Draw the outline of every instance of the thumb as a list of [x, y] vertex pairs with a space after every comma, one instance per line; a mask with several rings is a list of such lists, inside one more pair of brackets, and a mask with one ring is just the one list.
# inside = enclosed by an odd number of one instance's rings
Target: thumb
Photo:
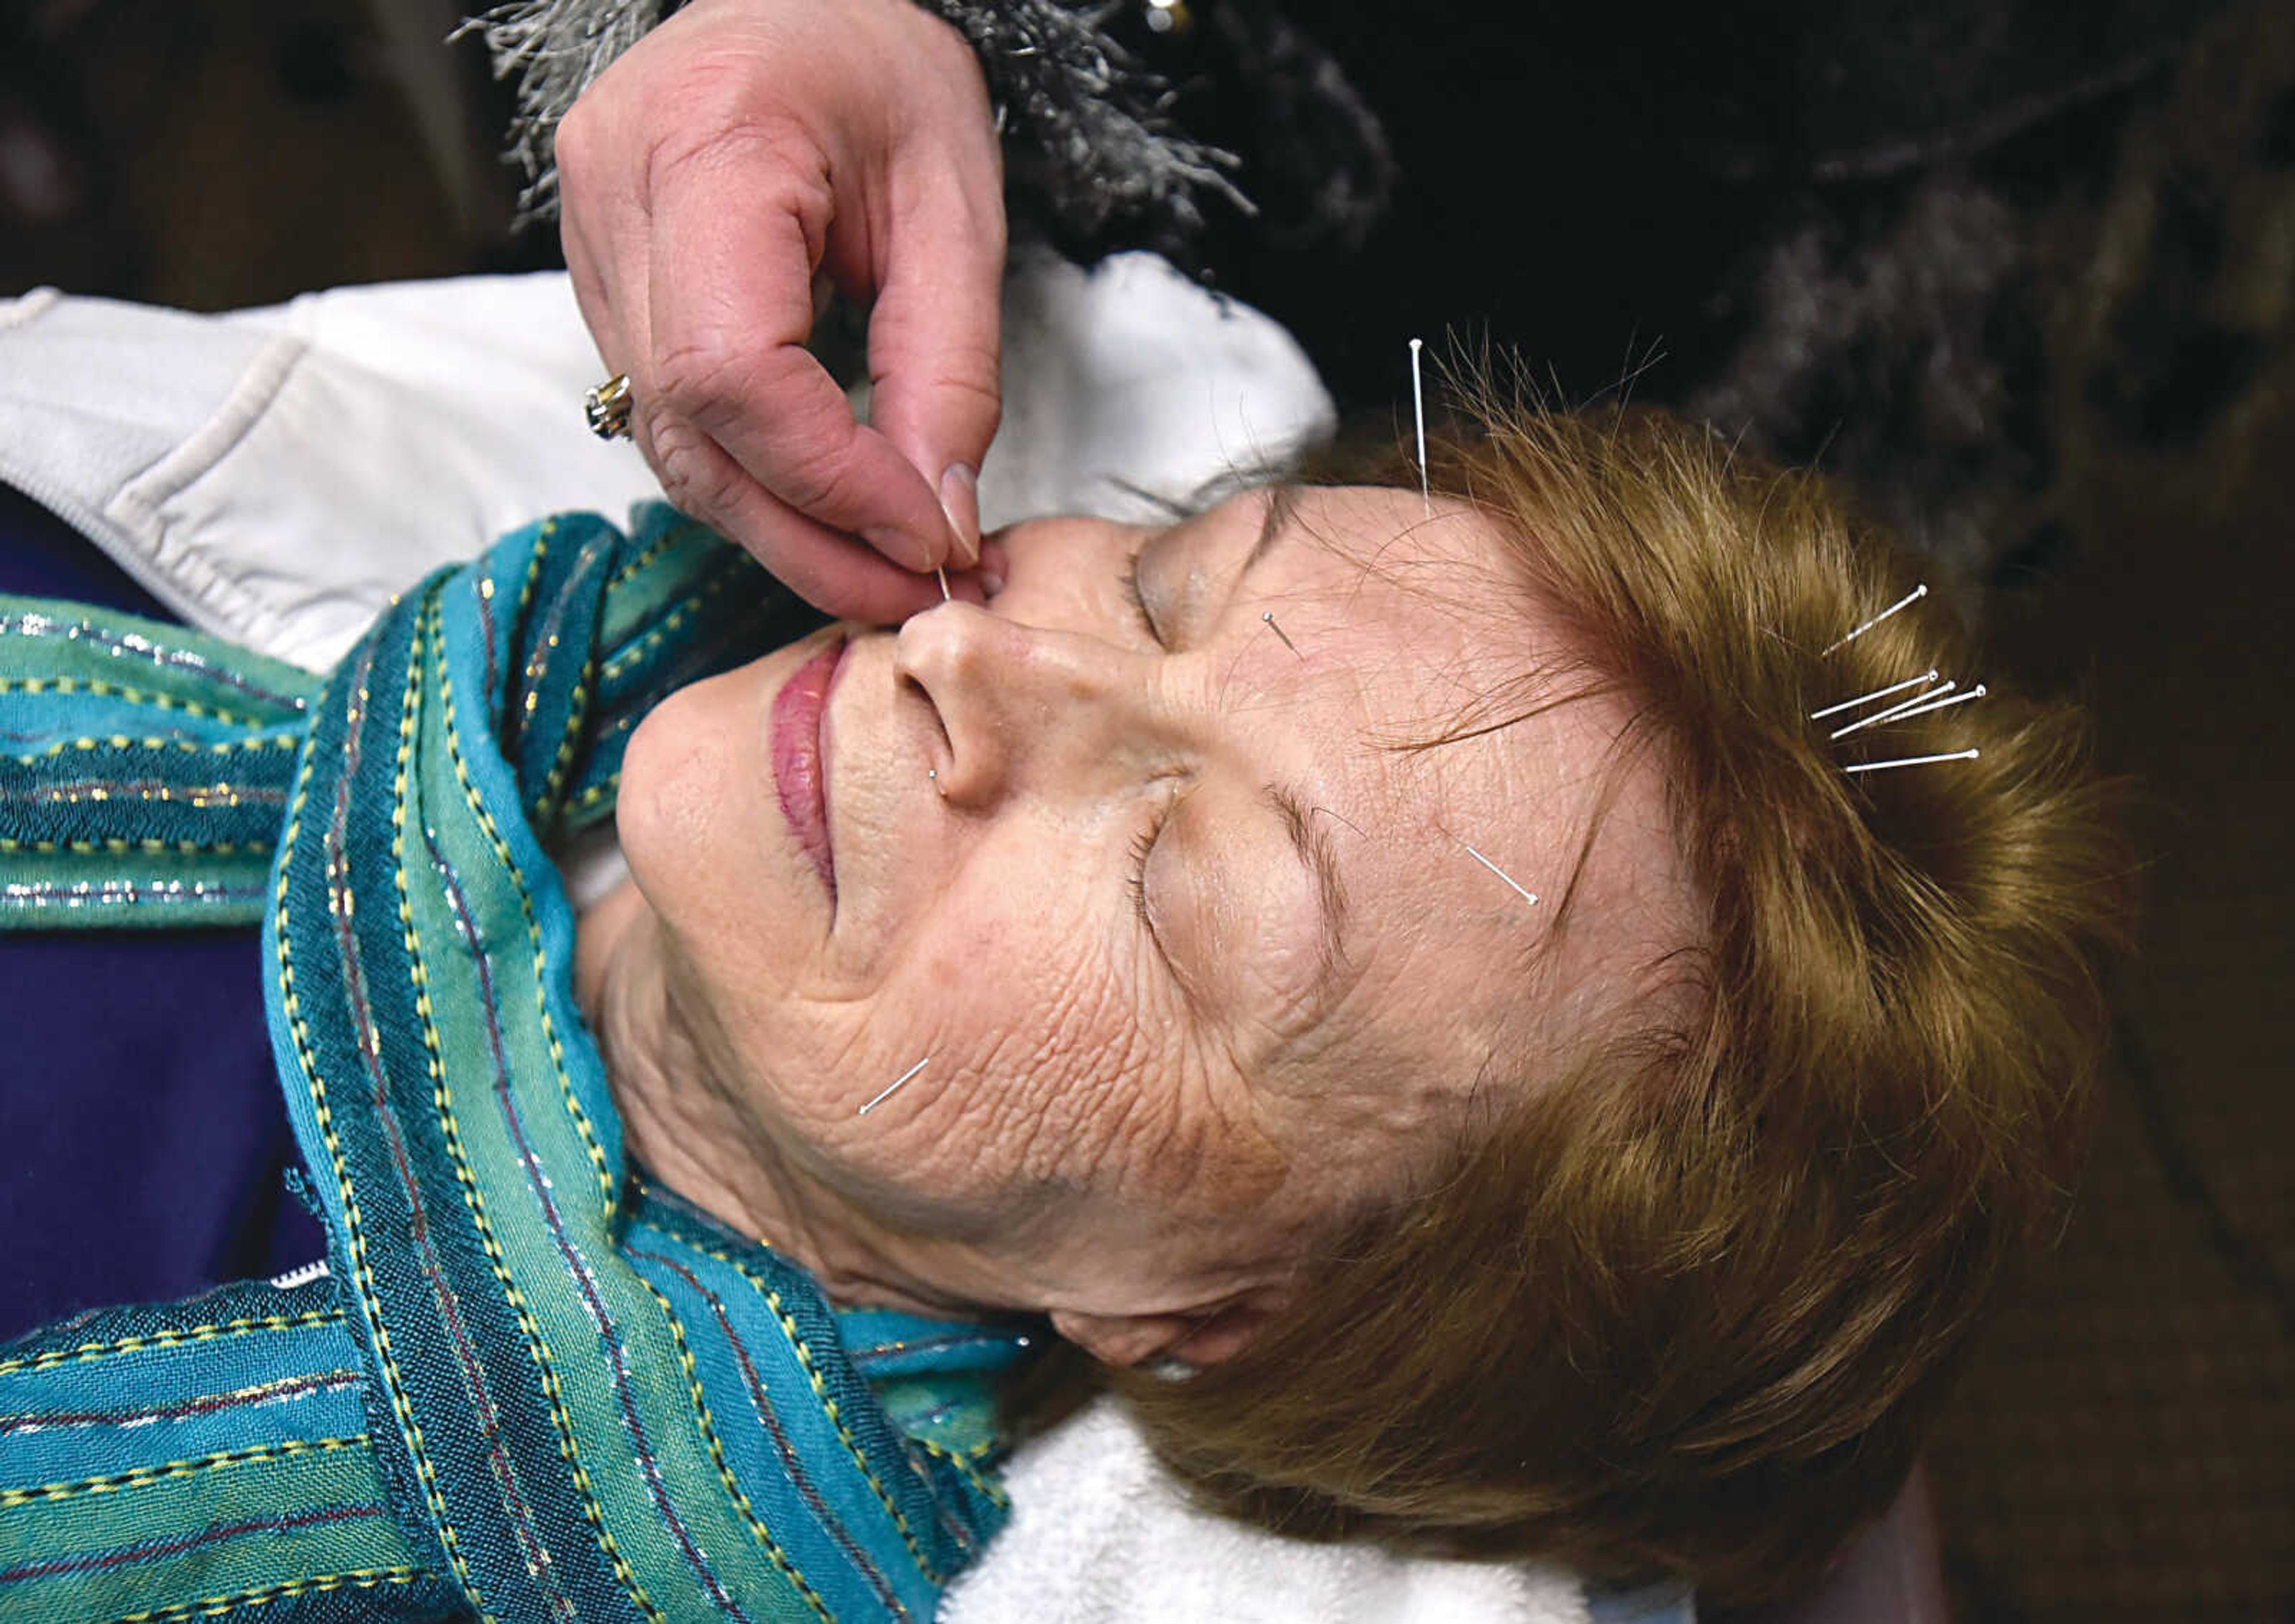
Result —
[[980, 529], [974, 484], [1000, 418], [1000, 291], [1006, 250], [1001, 199], [992, 192], [984, 208], [951, 187], [906, 212], [888, 248], [888, 263], [870, 319], [868, 341], [872, 388], [870, 422], [912, 463], [938, 494], [957, 540], [957, 561], [968, 567], [977, 561]]

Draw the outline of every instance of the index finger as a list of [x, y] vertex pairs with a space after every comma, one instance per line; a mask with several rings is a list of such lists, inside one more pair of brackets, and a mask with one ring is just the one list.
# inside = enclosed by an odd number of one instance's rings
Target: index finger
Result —
[[[832, 531], [788, 509], [731, 464], [723, 451], [705, 442], [700, 454], [717, 466], [721, 481], [712, 492], [726, 529], [757, 538], [747, 549], [782, 583], [815, 607], [840, 618], [882, 624], [895, 624], [942, 600], [942, 588], [934, 576], [901, 569], [861, 543]], [[951, 592], [978, 600], [985, 592], [978, 581], [959, 576], [949, 582]]]
[[[649, 275], [654, 409], [688, 420], [778, 500], [822, 525], [859, 536], [906, 568], [929, 569], [946, 559], [951, 540], [936, 494], [886, 436], [855, 420], [842, 389], [803, 345], [811, 326], [816, 247], [807, 217], [827, 227], [827, 178], [794, 170], [789, 144], [736, 132], [709, 151], [670, 164], [655, 183]], [[664, 467], [666, 486], [679, 476]]]

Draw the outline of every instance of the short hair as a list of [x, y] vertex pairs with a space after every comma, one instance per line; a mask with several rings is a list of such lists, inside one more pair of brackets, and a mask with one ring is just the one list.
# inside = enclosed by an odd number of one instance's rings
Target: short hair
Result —
[[[1906, 594], [1914, 575], [1886, 539], [1854, 522], [1816, 477], [1759, 465], [1707, 431], [1642, 409], [1562, 414], [1479, 389], [1429, 455], [1434, 493], [1469, 504], [1508, 540], [1510, 567], [1564, 620], [1588, 667], [1631, 707], [1620, 748], [1654, 755], [1679, 856], [1697, 889], [1695, 938], [1664, 968], [1688, 995], [1642, 1001], [1556, 1076], [1516, 1071], [1435, 1176], [1320, 1253], [1286, 1310], [1235, 1359], [1174, 1382], [1132, 1371], [1114, 1375], [1166, 1465], [1221, 1507], [1303, 1538], [1362, 1537], [1437, 1555], [1555, 1558], [1603, 1577], [1686, 1576], [1719, 1600], [1756, 1600], [1801, 1581], [1899, 1490], [1990, 1284], [2010, 1259], [2055, 1232], [2080, 1155], [2106, 1021], [2097, 967], [2123, 936], [2129, 864], [2076, 713], [1998, 693], [1835, 739], [1809, 713], [1933, 669], [1969, 681], [1964, 629], [1933, 593], [1842, 644], [1842, 634]], [[1312, 477], [1414, 486], [1417, 470], [1389, 457], [1342, 459]], [[1973, 748], [1976, 758], [1852, 775], [1848, 765]]]

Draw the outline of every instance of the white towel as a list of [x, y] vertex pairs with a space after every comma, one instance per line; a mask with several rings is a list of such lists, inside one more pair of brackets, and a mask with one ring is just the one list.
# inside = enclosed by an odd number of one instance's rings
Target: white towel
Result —
[[1589, 1617], [1580, 1585], [1568, 1573], [1548, 1567], [1404, 1558], [1366, 1545], [1311, 1544], [1279, 1538], [1196, 1508], [1159, 1465], [1115, 1400], [1101, 1399], [1017, 1454], [1005, 1474], [1016, 1507], [1010, 1526], [948, 1593], [937, 1618], [944, 1624], [1154, 1624], [1217, 1620], [1221, 1624], [1586, 1624]]

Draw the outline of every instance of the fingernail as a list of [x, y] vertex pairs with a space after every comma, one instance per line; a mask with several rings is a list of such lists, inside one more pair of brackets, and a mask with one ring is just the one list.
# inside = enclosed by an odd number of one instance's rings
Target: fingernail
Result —
[[894, 526], [865, 526], [860, 532], [862, 539], [886, 558], [919, 573], [928, 573], [936, 567], [929, 551], [907, 532]]
[[967, 463], [951, 463], [941, 477], [937, 497], [956, 539], [956, 555], [962, 567], [970, 567], [979, 560], [980, 537], [976, 470]]

